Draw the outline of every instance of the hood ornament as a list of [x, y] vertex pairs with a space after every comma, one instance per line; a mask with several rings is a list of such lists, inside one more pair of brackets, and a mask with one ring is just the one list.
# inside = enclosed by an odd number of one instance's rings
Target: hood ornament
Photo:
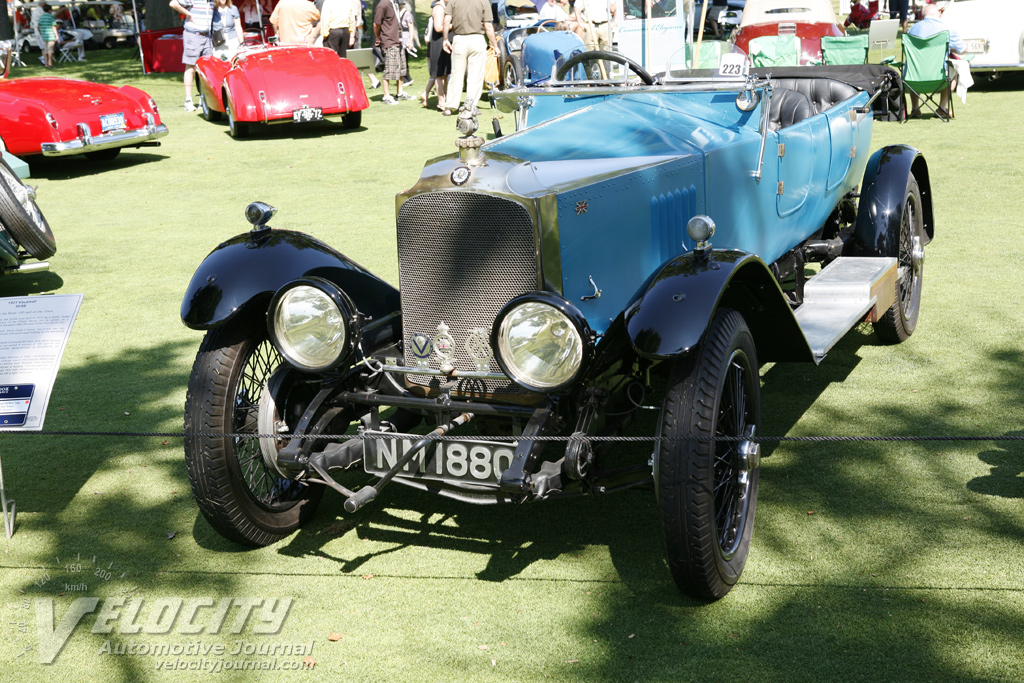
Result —
[[481, 148], [485, 141], [473, 134], [478, 130], [477, 108], [470, 105], [464, 105], [459, 112], [456, 124], [457, 130], [464, 135], [456, 140], [456, 145], [459, 149], [461, 159], [466, 165], [473, 167], [486, 165], [486, 160]]

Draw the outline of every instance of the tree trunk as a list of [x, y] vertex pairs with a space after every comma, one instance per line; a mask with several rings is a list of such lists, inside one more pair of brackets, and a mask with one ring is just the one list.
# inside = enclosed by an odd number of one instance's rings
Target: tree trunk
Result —
[[0, 14], [0, 40], [14, 40], [14, 35], [13, 26], [11, 20], [6, 11], [2, 11]]
[[146, 13], [145, 17], [147, 30], [158, 30], [176, 27], [181, 25], [178, 14], [170, 8], [168, 0], [148, 0], [146, 3]]

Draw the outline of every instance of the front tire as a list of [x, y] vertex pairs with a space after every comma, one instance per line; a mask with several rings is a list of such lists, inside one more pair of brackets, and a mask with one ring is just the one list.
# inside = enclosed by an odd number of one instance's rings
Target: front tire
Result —
[[515, 55], [510, 55], [505, 59], [502, 70], [503, 89], [523, 86], [524, 82], [524, 70], [520, 59]]
[[50, 227], [35, 201], [34, 190], [24, 185], [7, 163], [0, 160], [0, 222], [10, 233], [13, 238], [33, 257], [40, 261], [53, 256], [56, 252], [55, 240]]
[[724, 308], [715, 314], [701, 349], [675, 363], [661, 413], [660, 435], [669, 439], [658, 442], [655, 479], [668, 564], [677, 586], [686, 594], [702, 600], [715, 600], [724, 596], [738, 580], [748, 555], [756, 508], [759, 474], [759, 448], [753, 441], [687, 441], [683, 438], [750, 437], [760, 434], [760, 397], [758, 365], [753, 337], [740, 313]]
[[882, 343], [893, 344], [902, 342], [909, 338], [916, 328], [920, 307], [923, 276], [924, 254], [923, 249], [924, 235], [921, 191], [915, 177], [911, 174], [908, 180], [907, 190], [903, 205], [898, 246], [897, 263], [898, 273], [894, 303], [878, 321], [872, 325]]
[[205, 119], [210, 122], [214, 122], [220, 120], [221, 116], [221, 112], [211, 108], [198, 80], [196, 86], [198, 89], [202, 114]]
[[283, 360], [270, 342], [261, 319], [251, 318], [210, 330], [203, 341], [194, 363], [187, 390], [184, 421], [186, 466], [190, 483], [201, 512], [215, 530], [228, 539], [244, 545], [265, 546], [288, 536], [312, 515], [323, 494], [323, 486], [308, 486], [282, 477], [266, 464], [258, 439], [215, 435], [235, 433], [257, 433], [259, 407], [269, 376]]

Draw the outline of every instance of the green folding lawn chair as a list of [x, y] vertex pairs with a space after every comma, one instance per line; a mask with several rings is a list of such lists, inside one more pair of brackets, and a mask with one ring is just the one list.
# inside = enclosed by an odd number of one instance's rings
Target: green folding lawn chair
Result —
[[[718, 69], [721, 56], [725, 42], [709, 40], [700, 43], [700, 47], [699, 62], [697, 66], [690, 68], [707, 69]], [[693, 56], [696, 52], [696, 45], [686, 44], [686, 57], [687, 65], [692, 64]]]
[[[949, 36], [948, 31], [942, 31], [927, 38], [920, 38], [904, 33], [902, 41], [904, 57], [902, 76], [905, 87], [909, 90], [942, 121], [947, 122], [953, 115], [951, 78], [947, 60]], [[949, 111], [944, 113], [935, 98], [946, 92]]]
[[867, 34], [850, 36], [823, 36], [820, 41], [823, 58], [826, 65], [858, 65], [867, 63], [869, 46]]
[[793, 66], [799, 66], [800, 40], [794, 35], [781, 35], [779, 36], [760, 36], [749, 41], [749, 55], [754, 67]]

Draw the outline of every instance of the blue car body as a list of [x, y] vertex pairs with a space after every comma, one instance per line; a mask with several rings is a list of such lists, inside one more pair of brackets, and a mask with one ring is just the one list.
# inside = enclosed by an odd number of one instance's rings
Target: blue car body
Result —
[[[905, 340], [917, 327], [924, 252], [935, 231], [927, 166], [919, 151], [897, 144], [869, 154], [873, 109], [891, 84], [886, 71], [822, 68], [724, 82], [704, 74], [653, 77], [623, 58], [597, 70], [587, 63], [608, 53], [579, 53], [553, 63], [555, 78], [541, 86], [508, 88], [491, 94], [499, 110], [516, 113], [517, 131], [485, 141], [468, 132], [457, 141], [458, 152], [427, 162], [416, 185], [396, 197], [400, 291], [306, 234], [266, 229], [270, 207], [251, 205], [254, 230], [219, 246], [198, 269], [182, 303], [182, 319], [192, 328], [209, 330], [190, 381], [185, 425], [203, 433], [185, 443], [193, 489], [208, 520], [227, 538], [264, 545], [299, 527], [325, 484], [344, 494], [349, 512], [362, 508], [392, 481], [471, 503], [521, 502], [649, 485], [657, 493], [670, 572], [681, 590], [703, 599], [719, 599], [736, 583], [744, 566], [753, 526], [759, 474], [760, 364], [769, 361], [820, 362], [846, 331], [867, 320], [887, 344]], [[661, 415], [650, 457], [623, 465], [600, 437], [622, 432], [641, 409], [661, 402]], [[260, 441], [259, 459], [228, 438], [208, 434], [215, 429], [289, 435]], [[331, 470], [362, 469], [376, 479], [354, 491], [337, 482]], [[628, 65], [644, 83], [584, 79]], [[260, 462], [269, 492], [234, 464]], [[319, 435], [338, 433], [358, 421], [360, 439], [333, 442]], [[399, 435], [425, 422], [437, 428], [424, 438]], [[269, 363], [263, 350], [270, 344], [284, 357]], [[476, 433], [465, 432], [465, 421], [486, 420]], [[244, 388], [229, 378], [251, 376], [257, 380]], [[210, 423], [218, 405], [225, 421]]]

